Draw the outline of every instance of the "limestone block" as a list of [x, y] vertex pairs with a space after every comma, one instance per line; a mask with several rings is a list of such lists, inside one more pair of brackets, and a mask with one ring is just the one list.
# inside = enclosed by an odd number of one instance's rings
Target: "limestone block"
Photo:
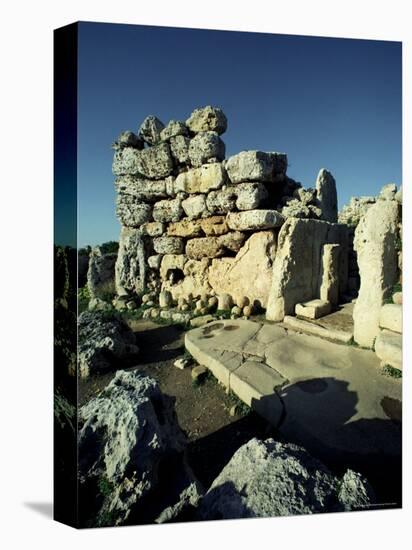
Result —
[[147, 272], [144, 243], [139, 230], [122, 226], [119, 242], [119, 247], [117, 259], [115, 267], [115, 281], [116, 291], [119, 296], [127, 294], [131, 294], [142, 291], [146, 286]]
[[339, 266], [340, 244], [324, 244], [322, 251], [321, 277], [320, 294], [320, 299], [325, 302], [329, 302], [330, 306], [337, 306], [339, 299]]
[[197, 195], [191, 196], [186, 199], [182, 201], [182, 207], [189, 219], [196, 219], [202, 217], [208, 213], [205, 196], [201, 194]]
[[151, 115], [144, 119], [139, 129], [139, 135], [144, 141], [150, 145], [154, 145], [160, 141], [161, 137], [161, 132], [164, 128], [164, 124], [155, 116]]
[[144, 223], [150, 221], [152, 218], [152, 206], [142, 202], [138, 202], [136, 198], [130, 195], [118, 194], [116, 201], [116, 214], [121, 224], [128, 227], [138, 227]]
[[156, 253], [161, 254], [183, 254], [184, 248], [184, 243], [182, 239], [178, 237], [173, 237], [165, 235], [153, 239], [153, 246]]
[[218, 309], [229, 309], [232, 304], [231, 295], [237, 303], [241, 297], [246, 296], [251, 304], [256, 303], [262, 307], [266, 307], [271, 286], [273, 263], [276, 253], [276, 234], [272, 231], [264, 231], [252, 234], [234, 258], [213, 259], [209, 271], [209, 281], [219, 298]]
[[210, 164], [206, 164], [197, 168], [190, 169], [186, 172], [183, 172], [177, 176], [175, 184], [175, 191], [177, 192], [181, 191], [187, 193], [207, 193], [212, 190], [216, 190], [222, 187], [226, 180], [226, 173], [223, 167], [222, 163], [214, 163]]
[[309, 319], [316, 319], [328, 315], [331, 311], [331, 304], [325, 300], [315, 299], [310, 301], [303, 303], [296, 304], [295, 309], [296, 315]]
[[158, 254], [156, 255], [155, 255], [148, 257], [148, 266], [153, 269], [158, 270], [160, 269], [160, 266], [162, 261], [163, 255], [159, 254]]
[[190, 138], [180, 135], [177, 136], [171, 137], [169, 142], [170, 146], [171, 154], [178, 164], [190, 164], [189, 153]]
[[168, 290], [164, 290], [160, 292], [159, 297], [159, 304], [160, 308], [168, 308], [172, 306], [173, 302], [172, 294]]
[[168, 225], [167, 233], [169, 236], [173, 236], [189, 238], [197, 237], [202, 235], [202, 228], [199, 220], [192, 220], [188, 218], [185, 218], [180, 221], [172, 223]]
[[393, 367], [402, 370], [402, 335], [398, 333], [387, 330], [383, 330], [378, 333], [375, 342], [375, 352], [383, 364], [392, 366]]
[[336, 183], [332, 174], [325, 169], [321, 169], [318, 175], [316, 182], [317, 203], [322, 212], [321, 219], [333, 223], [337, 222], [337, 198]]
[[200, 221], [201, 228], [203, 232], [204, 232], [206, 236], [219, 236], [228, 233], [229, 229], [226, 223], [226, 216], [210, 216], [212, 217], [205, 218]]
[[160, 143], [160, 144], [146, 149], [140, 150], [130, 147], [126, 147], [122, 149], [115, 151], [112, 169], [114, 175], [118, 176], [123, 175], [131, 175], [140, 176], [152, 179], [162, 179], [170, 175], [173, 170], [173, 160], [168, 143]]
[[293, 197], [297, 199], [305, 205], [307, 205], [314, 204], [316, 200], [316, 192], [314, 189], [310, 188], [305, 189], [301, 187], [302, 188], [295, 189], [293, 193]]
[[160, 268], [160, 276], [163, 281], [171, 281], [173, 284], [173, 274], [176, 274], [177, 271], [183, 272], [185, 264], [187, 261], [187, 256], [180, 254], [176, 255], [172, 254], [167, 254], [163, 256]]
[[160, 236], [166, 231], [166, 227], [164, 223], [160, 222], [147, 222], [149, 223], [144, 223], [140, 228], [142, 235], [146, 235], [152, 237], [156, 237]]
[[270, 153], [259, 151], [244, 151], [231, 157], [227, 160], [225, 165], [229, 178], [232, 183], [237, 183], [254, 181], [267, 182], [274, 182], [277, 174], [286, 174], [287, 162], [287, 155], [279, 153]]
[[396, 242], [397, 242], [397, 230], [399, 219], [399, 204], [395, 201], [378, 201], [370, 207], [356, 228], [354, 242], [354, 247], [357, 253], [360, 277], [361, 281], [358, 297], [354, 309], [354, 340], [363, 347], [372, 347], [374, 340], [379, 332], [379, 322], [381, 307], [385, 299], [389, 297], [393, 286], [397, 282], [398, 274]]
[[238, 185], [236, 189], [237, 193], [236, 207], [241, 211], [248, 210], [252, 210], [260, 207], [263, 202], [268, 198], [268, 193], [263, 183], [257, 182], [252, 183], [243, 183]]
[[207, 208], [210, 212], [214, 214], [218, 214], [222, 215], [235, 210], [236, 206], [237, 194], [234, 186], [230, 186], [225, 189], [214, 191], [209, 192], [207, 196], [206, 201]]
[[153, 219], [158, 222], [178, 222], [183, 215], [183, 211], [181, 201], [179, 198], [174, 198], [176, 199], [162, 200], [155, 204], [153, 210]]
[[379, 322], [379, 327], [390, 330], [398, 333], [402, 333], [402, 305], [392, 304], [386, 304], [382, 306], [380, 313]]
[[192, 133], [195, 133], [209, 131], [213, 131], [220, 135], [226, 131], [227, 127], [227, 118], [221, 109], [207, 105], [206, 107], [195, 109], [186, 121], [186, 125]]
[[189, 149], [189, 156], [192, 166], [198, 167], [205, 163], [222, 161], [225, 156], [225, 145], [224, 143], [216, 132], [207, 131], [198, 133], [195, 137], [190, 140]]
[[120, 149], [126, 147], [132, 147], [140, 150], [144, 148], [144, 144], [142, 139], [134, 133], [130, 131], [121, 132], [113, 146], [114, 149]]
[[144, 201], [145, 202], [155, 202], [161, 199], [167, 198], [166, 184], [166, 180], [155, 180], [155, 181], [135, 176], [126, 175], [117, 177], [115, 181], [115, 185], [116, 191], [120, 194], [130, 195], [135, 198], [136, 202]]
[[189, 132], [187, 126], [181, 121], [172, 120], [160, 131], [160, 138], [162, 141], [166, 141], [173, 137], [180, 136], [188, 136]]
[[218, 237], [202, 237], [189, 240], [186, 245], [186, 253], [189, 258], [196, 259], [198, 260], [205, 257], [212, 258], [223, 256], [227, 250], [236, 251], [241, 247], [244, 241], [244, 235], [238, 232], [232, 232]]
[[[211, 289], [208, 279], [208, 271], [210, 260], [207, 258], [202, 258], [200, 261], [187, 259], [186, 255], [181, 257], [185, 259], [183, 270], [183, 278], [179, 277], [175, 280], [169, 276], [168, 280], [163, 280], [162, 289], [166, 289], [171, 291], [173, 299], [177, 301], [181, 296], [191, 301], [192, 297], [196, 297], [209, 294]], [[165, 270], [166, 264], [164, 266], [162, 261], [161, 270]], [[168, 273], [172, 275], [177, 272], [172, 270]]]
[[228, 214], [226, 220], [230, 229], [242, 231], [248, 231], [269, 229], [281, 226], [284, 221], [283, 216], [275, 210], [251, 210], [242, 212]]

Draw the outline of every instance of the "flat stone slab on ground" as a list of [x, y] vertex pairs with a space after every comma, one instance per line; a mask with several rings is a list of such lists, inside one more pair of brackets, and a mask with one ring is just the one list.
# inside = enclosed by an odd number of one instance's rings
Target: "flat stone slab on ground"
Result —
[[328, 315], [331, 311], [331, 304], [325, 300], [315, 299], [310, 301], [296, 304], [295, 309], [295, 314], [305, 318], [312, 319], [316, 319]]
[[375, 350], [376, 354], [381, 360], [383, 364], [389, 365], [400, 370], [402, 369], [402, 335], [385, 329], [385, 330], [380, 331], [375, 341]]
[[305, 320], [290, 316], [285, 316], [285, 317], [281, 325], [287, 328], [291, 328], [292, 330], [309, 334], [323, 338], [334, 340], [344, 343], [350, 343], [353, 338], [353, 333], [326, 327], [312, 321]]

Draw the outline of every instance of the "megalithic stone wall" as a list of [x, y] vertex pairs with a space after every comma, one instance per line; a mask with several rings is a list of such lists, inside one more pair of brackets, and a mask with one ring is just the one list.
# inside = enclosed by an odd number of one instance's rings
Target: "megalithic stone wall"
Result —
[[266, 307], [269, 299], [273, 267], [277, 253], [279, 229], [289, 217], [320, 219], [326, 217], [322, 208], [331, 207], [326, 197], [333, 195], [328, 186], [336, 184], [331, 176], [323, 182], [321, 201], [315, 189], [305, 189], [286, 174], [288, 163], [286, 154], [277, 152], [243, 151], [225, 160], [225, 145], [221, 137], [227, 127], [227, 119], [221, 109], [208, 106], [194, 111], [186, 121], [171, 121], [165, 126], [157, 117], [149, 116], [144, 120], [137, 135], [130, 131], [122, 132], [114, 145], [113, 171], [117, 193], [116, 212], [122, 226], [116, 270], [116, 290], [119, 295], [131, 295], [148, 290], [158, 293], [168, 289], [174, 301], [184, 298], [206, 297], [212, 294], [230, 294], [233, 303], [243, 302]]

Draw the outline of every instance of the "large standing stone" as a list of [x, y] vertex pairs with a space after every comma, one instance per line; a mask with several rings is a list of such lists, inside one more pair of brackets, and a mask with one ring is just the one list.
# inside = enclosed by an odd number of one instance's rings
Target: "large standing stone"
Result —
[[93, 248], [89, 257], [89, 265], [87, 275], [87, 283], [90, 295], [93, 298], [109, 299], [115, 292], [115, 265], [117, 257], [117, 254], [103, 254], [101, 248], [97, 246]]
[[221, 109], [210, 106], [207, 106], [203, 108], [195, 109], [192, 113], [190, 117], [186, 120], [186, 124], [192, 133], [196, 133], [208, 131], [213, 131], [220, 135], [225, 132], [227, 128], [227, 118]]
[[116, 214], [120, 222], [123, 226], [134, 227], [138, 227], [144, 223], [150, 221], [152, 218], [152, 206], [143, 202], [139, 202], [136, 198], [131, 195], [119, 194], [116, 200]]
[[268, 229], [279, 227], [283, 224], [284, 220], [283, 216], [275, 210], [252, 210], [236, 213], [229, 213], [227, 216], [227, 224], [230, 229], [244, 231]]
[[322, 212], [321, 219], [333, 223], [337, 222], [338, 216], [336, 183], [332, 174], [325, 169], [321, 169], [318, 175], [316, 182], [317, 202]]
[[253, 181], [270, 182], [275, 181], [277, 175], [285, 175], [287, 167], [287, 155], [280, 153], [271, 153], [259, 151], [244, 151], [227, 159], [225, 166], [232, 183], [237, 183]]
[[273, 263], [276, 252], [276, 234], [272, 231], [264, 231], [252, 234], [234, 258], [213, 259], [209, 271], [209, 281], [218, 296], [228, 294], [233, 297], [235, 301], [244, 296], [248, 298], [250, 303], [266, 307], [271, 286]]
[[354, 245], [357, 255], [361, 282], [358, 297], [354, 309], [354, 339], [359, 345], [372, 348], [374, 340], [379, 332], [379, 319], [382, 305], [385, 299], [390, 296], [392, 287], [397, 281], [398, 270], [396, 245], [398, 236], [399, 208], [397, 201], [383, 200], [369, 208], [357, 227], [355, 234]]
[[237, 208], [242, 211], [247, 210], [252, 210], [260, 207], [263, 202], [268, 198], [268, 193], [265, 186], [262, 183], [256, 182], [252, 183], [247, 183], [239, 184], [236, 189], [237, 193], [237, 197], [236, 204]]
[[207, 193], [211, 190], [220, 189], [226, 180], [226, 173], [221, 163], [212, 163], [193, 169], [191, 169], [178, 175], [175, 182], [175, 191], [177, 192], [181, 191], [187, 193]]
[[222, 256], [229, 250], [233, 252], [237, 252], [243, 244], [245, 238], [243, 234], [238, 232], [231, 232], [218, 237], [211, 237], [195, 238], [187, 241], [186, 248], [186, 253], [189, 258], [198, 260], [205, 257], [210, 258], [214, 258]]
[[196, 219], [208, 214], [208, 210], [207, 208], [205, 195], [200, 194], [198, 195], [190, 196], [186, 199], [182, 201], [182, 207], [184, 212], [185, 212], [189, 219]]
[[161, 137], [161, 133], [164, 128], [164, 124], [156, 117], [151, 115], [144, 119], [139, 129], [139, 135], [144, 141], [150, 145], [155, 145], [160, 141]]
[[140, 151], [134, 148], [128, 147], [115, 151], [112, 169], [114, 175], [118, 176], [123, 175], [130, 175], [139, 176], [152, 179], [162, 179], [170, 175], [173, 171], [173, 161], [170, 150], [169, 145], [165, 142], [157, 145]]
[[229, 186], [225, 189], [214, 191], [209, 192], [207, 196], [206, 201], [207, 208], [212, 214], [216, 214], [221, 215], [235, 210], [236, 206], [237, 194], [234, 186]]
[[198, 167], [209, 162], [218, 162], [223, 160], [225, 156], [225, 145], [224, 143], [216, 132], [209, 131], [205, 132], [201, 132], [191, 139], [189, 147], [189, 157], [192, 165]]
[[[290, 218], [283, 224], [278, 237], [278, 247], [273, 267], [273, 274], [266, 315], [267, 319], [275, 321], [282, 321], [285, 315], [293, 315], [297, 303], [307, 302], [319, 296], [323, 244], [344, 242], [347, 237], [347, 230], [346, 226], [317, 220]], [[347, 271], [347, 262], [344, 257], [343, 261]], [[344, 276], [344, 267], [340, 268]]]
[[199, 517], [204, 520], [284, 516], [325, 512], [364, 509], [374, 501], [374, 493], [367, 480], [357, 473], [349, 470], [340, 478], [334, 476], [321, 462], [314, 458], [303, 448], [293, 444], [276, 442], [272, 439], [261, 441], [255, 438], [238, 449], [213, 483], [200, 503]]
[[180, 220], [183, 215], [183, 211], [181, 201], [178, 197], [174, 199], [166, 200], [162, 200], [158, 202], [154, 205], [153, 212], [153, 219], [158, 222], [176, 222]]
[[161, 254], [182, 254], [184, 250], [184, 243], [182, 239], [178, 237], [164, 235], [153, 239], [153, 247], [156, 253]]
[[324, 244], [322, 252], [321, 282], [320, 289], [320, 300], [328, 302], [333, 306], [338, 305], [339, 295], [339, 266], [340, 244]]
[[116, 291], [119, 296], [123, 295], [143, 291], [146, 285], [147, 271], [145, 257], [145, 250], [143, 240], [139, 230], [122, 226], [120, 237], [118, 254], [115, 269], [115, 275]]
[[116, 177], [115, 185], [116, 191], [121, 194], [126, 194], [134, 197], [136, 201], [155, 202], [168, 196], [166, 189], [166, 180], [159, 180], [155, 181], [135, 176], [122, 176], [117, 178]]

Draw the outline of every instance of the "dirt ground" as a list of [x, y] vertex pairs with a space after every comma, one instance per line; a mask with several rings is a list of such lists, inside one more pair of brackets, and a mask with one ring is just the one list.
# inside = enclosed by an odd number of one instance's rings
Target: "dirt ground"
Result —
[[[176, 325], [159, 325], [151, 321], [139, 320], [131, 324], [141, 351], [137, 365], [130, 368], [141, 371], [157, 380], [163, 393], [175, 397], [175, 408], [179, 424], [188, 439], [188, 460], [194, 472], [205, 487], [209, 486], [237, 449], [253, 437], [265, 438], [276, 436], [273, 428], [253, 411], [230, 415], [230, 410], [235, 402], [216, 381], [213, 377], [208, 377], [201, 386], [193, 386], [190, 366], [181, 371], [172, 364], [184, 354], [184, 330]], [[79, 406], [98, 394], [113, 378], [114, 372], [79, 380]]]

